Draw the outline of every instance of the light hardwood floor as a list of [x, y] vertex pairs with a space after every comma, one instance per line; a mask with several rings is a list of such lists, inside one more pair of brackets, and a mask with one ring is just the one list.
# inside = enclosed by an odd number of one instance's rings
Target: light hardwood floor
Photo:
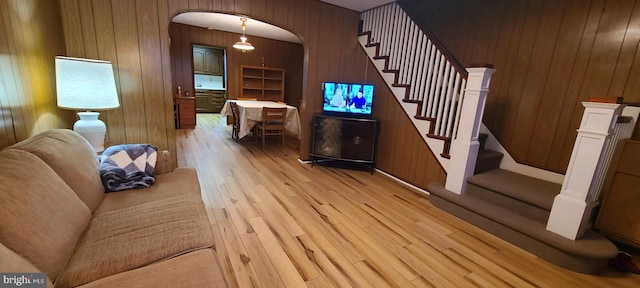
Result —
[[230, 287], [506, 287], [640, 287], [640, 276], [609, 271], [598, 276], [580, 274], [560, 268], [433, 207], [423, 195], [406, 188], [378, 173], [330, 168], [299, 163], [297, 150], [290, 147], [282, 151], [277, 140], [268, 144], [264, 153], [255, 142], [244, 139], [237, 143], [231, 139], [231, 128], [219, 114], [198, 114], [196, 129], [177, 131], [178, 165], [196, 167], [201, 184], [203, 197], [214, 234], [219, 264]]

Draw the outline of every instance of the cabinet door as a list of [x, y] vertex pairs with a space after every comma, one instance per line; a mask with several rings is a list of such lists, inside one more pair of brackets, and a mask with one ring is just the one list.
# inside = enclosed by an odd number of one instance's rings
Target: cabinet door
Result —
[[220, 50], [210, 49], [206, 49], [205, 54], [205, 71], [210, 74], [217, 75], [222, 75], [222, 64], [221, 66], [222, 60]]
[[374, 151], [376, 127], [376, 121], [343, 120], [342, 137], [342, 158], [351, 160], [370, 161], [374, 161]]
[[205, 73], [205, 52], [203, 49], [195, 48], [193, 50], [193, 65], [194, 73]]
[[200, 113], [201, 112], [212, 112], [211, 101], [211, 94], [208, 92], [196, 92], [195, 95], [196, 99], [195, 100], [195, 106], [196, 112]]
[[339, 119], [319, 116], [314, 116], [314, 139], [312, 152], [313, 154], [326, 157], [341, 158], [343, 125], [343, 121]]
[[222, 109], [224, 105], [226, 102], [226, 98], [224, 93], [217, 92], [213, 92], [212, 94], [211, 101], [211, 112], [215, 113], [219, 113]]
[[179, 99], [177, 103], [179, 111], [179, 118], [180, 128], [185, 129], [185, 128], [190, 129], [194, 128], [196, 123], [195, 114], [195, 104], [192, 97], [191, 99]]

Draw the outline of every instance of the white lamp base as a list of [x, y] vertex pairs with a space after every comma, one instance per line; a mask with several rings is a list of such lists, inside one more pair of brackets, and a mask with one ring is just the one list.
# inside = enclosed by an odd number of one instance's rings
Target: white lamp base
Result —
[[106, 133], [106, 126], [104, 122], [98, 119], [99, 112], [78, 112], [79, 120], [74, 123], [73, 130], [81, 135], [92, 145], [96, 152], [100, 152], [104, 151], [104, 141]]

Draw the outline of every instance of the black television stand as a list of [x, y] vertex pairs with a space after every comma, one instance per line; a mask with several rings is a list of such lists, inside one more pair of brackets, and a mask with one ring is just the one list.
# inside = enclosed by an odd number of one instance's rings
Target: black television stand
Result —
[[334, 161], [341, 161], [364, 165], [373, 173], [375, 166], [375, 148], [377, 140], [378, 120], [371, 118], [353, 118], [320, 114], [313, 115], [313, 130], [312, 149], [310, 154], [313, 165]]

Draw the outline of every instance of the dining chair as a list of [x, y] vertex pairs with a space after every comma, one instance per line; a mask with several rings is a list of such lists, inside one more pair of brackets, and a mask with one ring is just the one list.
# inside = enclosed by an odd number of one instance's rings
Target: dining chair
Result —
[[237, 100], [244, 100], [257, 101], [257, 98], [243, 97], [238, 97]]
[[280, 135], [282, 139], [282, 149], [284, 149], [285, 141], [285, 121], [287, 110], [287, 108], [277, 108], [263, 107], [262, 114], [262, 121], [257, 125], [255, 130], [259, 136], [262, 140], [262, 148], [264, 152], [265, 142], [266, 136], [273, 136]]
[[239, 141], [239, 137], [238, 135], [240, 128], [240, 124], [239, 109], [237, 103], [233, 102], [234, 101], [229, 101], [230, 106], [231, 108], [233, 120], [232, 129], [232, 138], [233, 140], [234, 138], [237, 143]]

